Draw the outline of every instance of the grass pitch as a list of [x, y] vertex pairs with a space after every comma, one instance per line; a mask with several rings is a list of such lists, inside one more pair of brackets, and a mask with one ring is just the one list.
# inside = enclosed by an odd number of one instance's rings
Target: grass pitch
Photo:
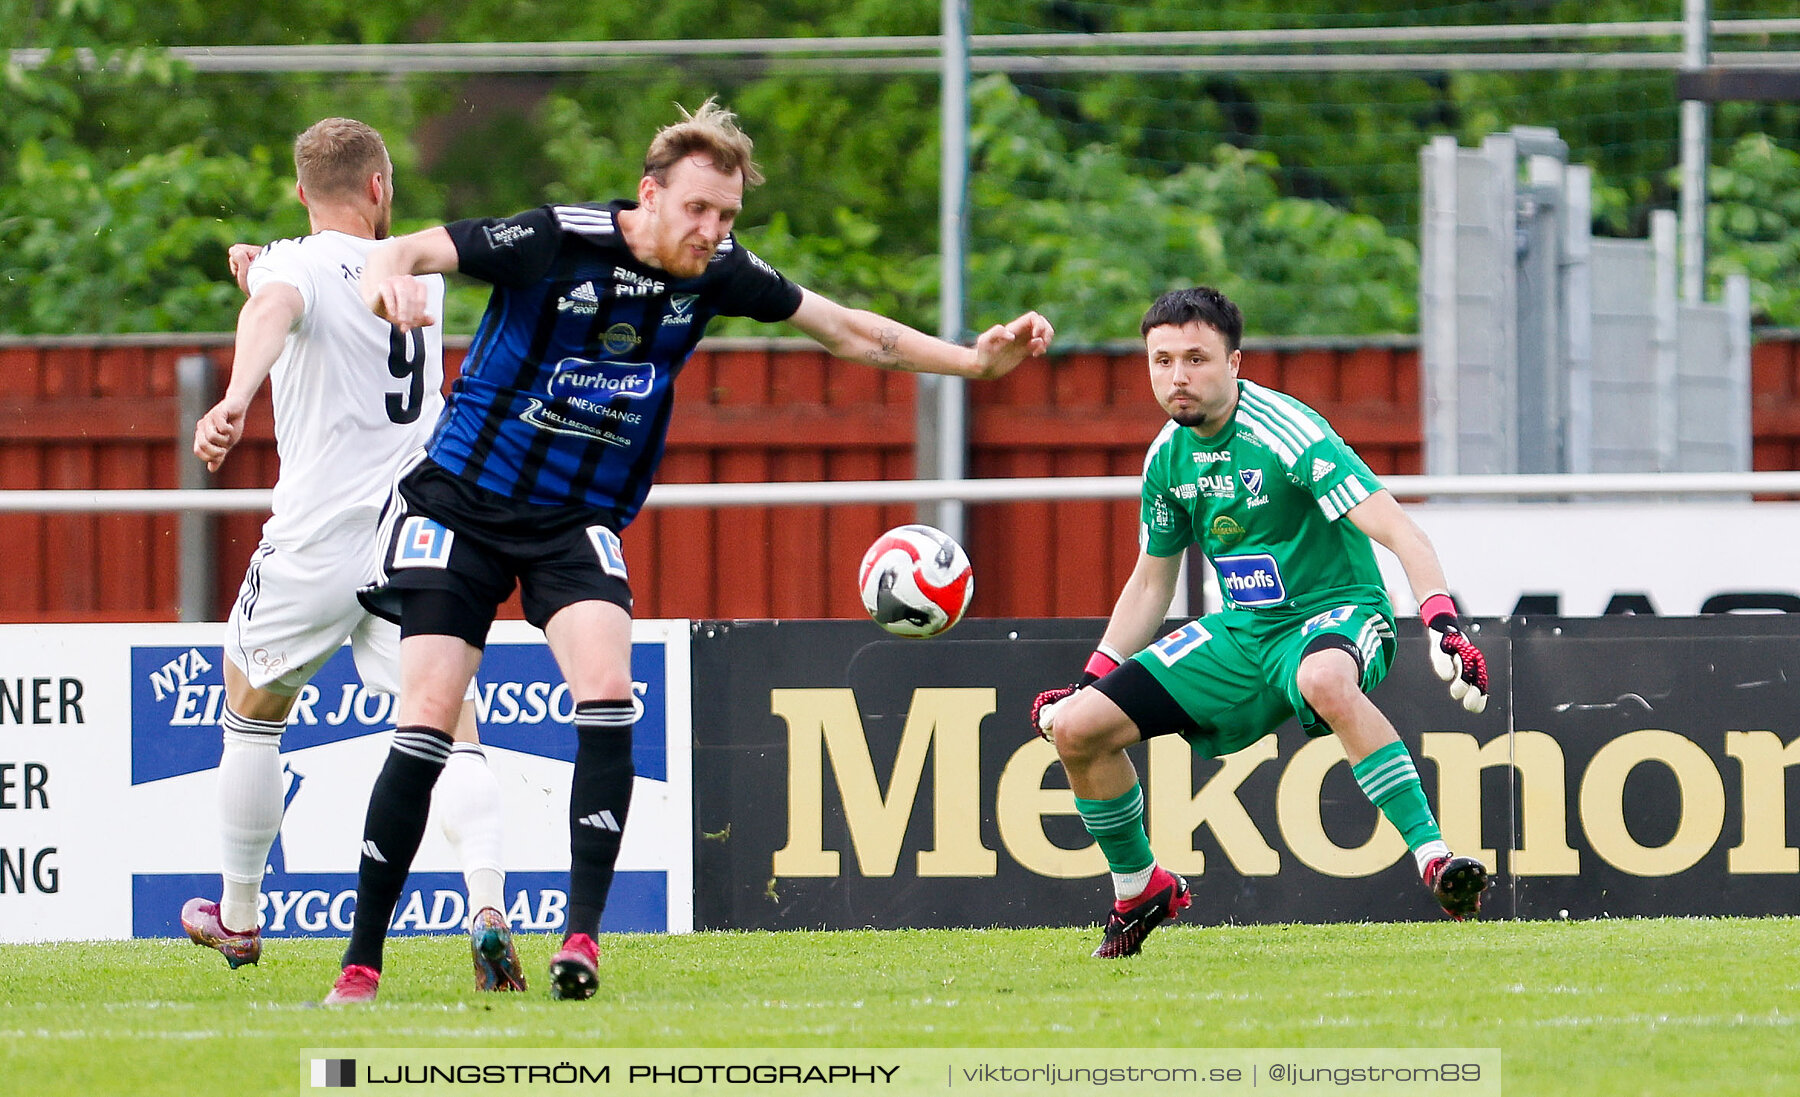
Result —
[[293, 1094], [307, 1048], [552, 1047], [1177, 1047], [1192, 1048], [1501, 1047], [1505, 1093], [1519, 1097], [1800, 1093], [1800, 963], [1793, 959], [1800, 919], [1775, 918], [1163, 928], [1149, 940], [1144, 956], [1118, 963], [1088, 960], [1097, 930], [880, 931], [621, 936], [602, 939], [602, 993], [586, 1004], [551, 1001], [544, 969], [554, 942], [538, 935], [518, 938], [532, 990], [522, 995], [476, 994], [462, 937], [391, 941], [380, 1001], [372, 1007], [332, 1011], [314, 1007], [335, 975], [342, 942], [271, 940], [261, 965], [230, 972], [217, 954], [177, 941], [0, 946], [0, 1091], [44, 1097], [97, 1094]]

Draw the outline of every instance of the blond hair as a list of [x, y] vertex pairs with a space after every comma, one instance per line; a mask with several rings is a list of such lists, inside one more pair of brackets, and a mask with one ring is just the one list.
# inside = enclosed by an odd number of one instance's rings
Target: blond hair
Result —
[[370, 176], [376, 174], [392, 176], [391, 158], [380, 134], [371, 127], [353, 119], [333, 117], [316, 122], [295, 139], [294, 156], [298, 182], [314, 197], [350, 197], [356, 195]]
[[652, 178], [660, 185], [666, 185], [669, 167], [690, 156], [699, 154], [708, 158], [716, 169], [727, 174], [741, 170], [746, 188], [758, 185], [765, 181], [753, 158], [754, 143], [738, 126], [735, 114], [717, 103], [716, 96], [707, 99], [698, 110], [691, 113], [676, 103], [684, 120], [661, 128], [646, 152], [644, 175]]

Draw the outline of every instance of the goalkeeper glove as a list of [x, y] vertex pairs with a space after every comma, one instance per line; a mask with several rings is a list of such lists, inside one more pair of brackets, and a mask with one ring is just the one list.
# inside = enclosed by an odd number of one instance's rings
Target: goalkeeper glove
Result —
[[1484, 657], [1460, 630], [1454, 602], [1446, 592], [1435, 592], [1424, 599], [1420, 606], [1420, 614], [1432, 633], [1431, 658], [1434, 669], [1440, 678], [1449, 683], [1450, 694], [1470, 713], [1481, 713], [1486, 707], [1489, 679]]
[[1036, 696], [1031, 709], [1031, 721], [1034, 732], [1046, 740], [1054, 743], [1053, 716], [1055, 707], [1079, 690], [1091, 684], [1118, 667], [1122, 661], [1118, 654], [1102, 643], [1090, 656], [1079, 679], [1067, 686], [1043, 691]]

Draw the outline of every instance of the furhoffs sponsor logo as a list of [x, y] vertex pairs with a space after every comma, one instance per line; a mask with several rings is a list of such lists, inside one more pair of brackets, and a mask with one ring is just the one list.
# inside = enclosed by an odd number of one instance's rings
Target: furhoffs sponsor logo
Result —
[[1214, 561], [1221, 587], [1236, 605], [1243, 606], [1260, 606], [1280, 603], [1287, 598], [1279, 568], [1273, 556], [1268, 554], [1245, 554], [1247, 555], [1218, 557]]

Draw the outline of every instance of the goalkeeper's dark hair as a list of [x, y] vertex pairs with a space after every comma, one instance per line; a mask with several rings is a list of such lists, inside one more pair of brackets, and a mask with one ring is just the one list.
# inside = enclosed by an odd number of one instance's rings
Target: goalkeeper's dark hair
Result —
[[1220, 291], [1211, 287], [1202, 286], [1169, 291], [1157, 299], [1144, 316], [1140, 330], [1142, 337], [1154, 328], [1164, 326], [1181, 326], [1195, 322], [1201, 322], [1213, 327], [1223, 336], [1228, 352], [1239, 350], [1244, 322], [1240, 308]]

